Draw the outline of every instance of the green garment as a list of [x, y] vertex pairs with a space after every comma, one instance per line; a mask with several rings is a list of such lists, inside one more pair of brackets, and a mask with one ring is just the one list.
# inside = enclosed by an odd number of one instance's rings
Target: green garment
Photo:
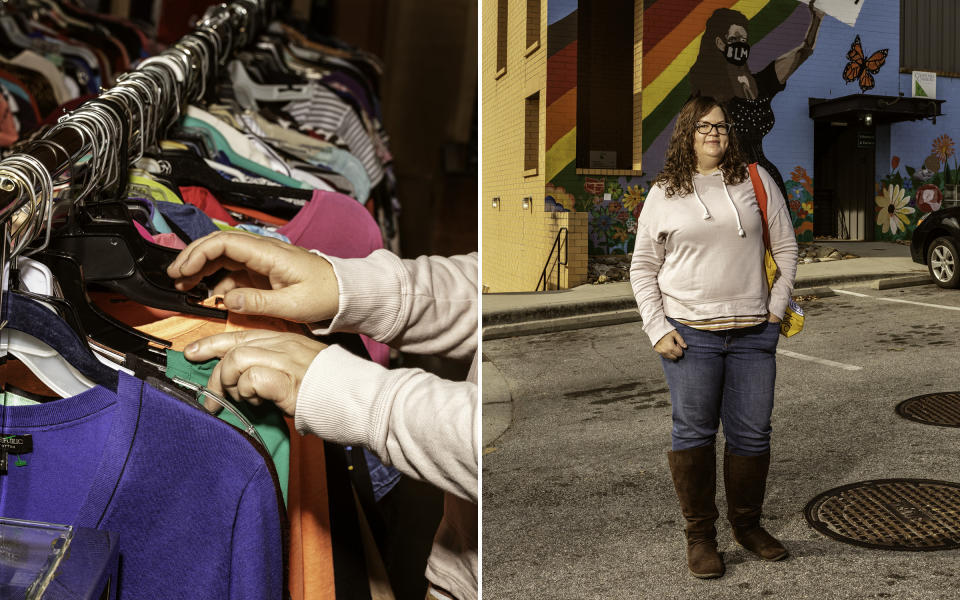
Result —
[[[281, 411], [272, 403], [267, 402], [257, 406], [244, 403], [233, 404], [252, 424], [264, 442], [268, 452], [273, 459], [284, 501], [286, 505], [289, 474], [290, 448], [290, 437], [288, 428]], [[178, 377], [189, 382], [205, 386], [219, 359], [212, 359], [202, 363], [193, 363], [187, 360], [181, 352], [167, 349], [166, 377], [170, 378]], [[242, 430], [246, 429], [230, 411], [223, 410], [218, 414], [219, 418]]]

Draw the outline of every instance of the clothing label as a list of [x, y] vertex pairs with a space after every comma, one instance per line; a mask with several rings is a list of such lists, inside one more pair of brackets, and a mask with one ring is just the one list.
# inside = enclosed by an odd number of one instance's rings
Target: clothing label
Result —
[[0, 435], [0, 451], [11, 454], [22, 454], [32, 452], [33, 447], [32, 440], [32, 435], [26, 434], [24, 435]]

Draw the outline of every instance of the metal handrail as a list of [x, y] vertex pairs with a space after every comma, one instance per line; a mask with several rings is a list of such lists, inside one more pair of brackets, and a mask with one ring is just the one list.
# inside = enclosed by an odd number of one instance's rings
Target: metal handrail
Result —
[[[561, 227], [558, 232], [553, 245], [546, 261], [540, 278], [534, 291], [540, 291], [540, 286], [542, 282], [545, 292], [547, 288], [547, 271], [555, 250], [557, 251], [556, 265], [557, 279], [557, 289], [560, 289], [560, 266], [566, 266], [568, 262], [568, 229], [565, 227]], [[563, 251], [563, 259], [560, 258], [560, 252], [561, 246]]]

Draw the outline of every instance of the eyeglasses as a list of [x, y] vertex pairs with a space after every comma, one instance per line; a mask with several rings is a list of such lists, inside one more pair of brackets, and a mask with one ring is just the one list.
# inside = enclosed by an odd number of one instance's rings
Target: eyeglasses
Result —
[[734, 123], [719, 122], [721, 123], [697, 122], [696, 127], [698, 132], [705, 135], [710, 134], [714, 127], [719, 135], [727, 135], [734, 126]]

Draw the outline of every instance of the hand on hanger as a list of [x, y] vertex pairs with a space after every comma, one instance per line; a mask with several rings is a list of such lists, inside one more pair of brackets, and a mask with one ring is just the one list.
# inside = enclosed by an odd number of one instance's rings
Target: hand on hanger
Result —
[[183, 249], [167, 270], [167, 274], [175, 280], [175, 287], [182, 291], [191, 289], [203, 278], [224, 269], [231, 272], [211, 290], [214, 295], [224, 295], [224, 302], [228, 310], [242, 314], [270, 316], [303, 323], [324, 321], [333, 318], [339, 310], [339, 286], [333, 268], [327, 260], [302, 248], [274, 239], [236, 231], [220, 231], [196, 240]]
[[[294, 416], [300, 386], [309, 367], [318, 353], [328, 346], [303, 335], [292, 333], [261, 330], [247, 330], [218, 334], [194, 342], [185, 348], [184, 355], [189, 361], [200, 362], [216, 358], [222, 359], [213, 370], [207, 384], [207, 389], [217, 394], [228, 396], [234, 400], [259, 405], [263, 400], [273, 401], [287, 416]], [[204, 407], [211, 412], [221, 407], [208, 399]]]

